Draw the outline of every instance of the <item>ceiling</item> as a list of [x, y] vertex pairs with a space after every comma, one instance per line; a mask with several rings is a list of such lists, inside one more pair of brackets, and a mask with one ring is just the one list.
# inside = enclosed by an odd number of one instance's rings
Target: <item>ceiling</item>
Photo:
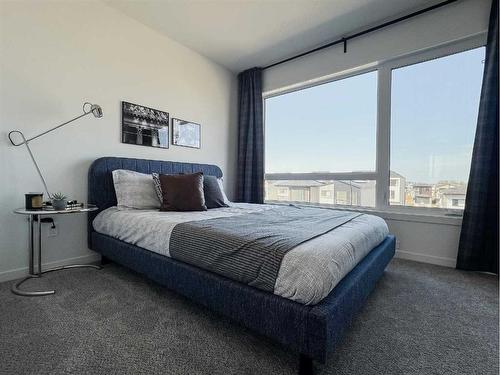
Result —
[[282, 59], [326, 43], [342, 36], [389, 19], [439, 2], [438, 0], [202, 0], [104, 0], [107, 4], [155, 30], [192, 49], [235, 72], [241, 71], [254, 66], [264, 66]]

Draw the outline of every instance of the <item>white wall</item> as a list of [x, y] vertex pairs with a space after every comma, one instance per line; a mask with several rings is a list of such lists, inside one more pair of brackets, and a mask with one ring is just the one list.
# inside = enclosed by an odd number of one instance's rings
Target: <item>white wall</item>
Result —
[[406, 55], [413, 52], [426, 49], [474, 35], [487, 31], [488, 22], [491, 0], [461, 0], [431, 12], [349, 41], [347, 45], [347, 53], [343, 54], [343, 45], [338, 45], [293, 61], [265, 70], [263, 88], [266, 93], [334, 74], [356, 68]]
[[[264, 74], [264, 92], [268, 95], [323, 79], [340, 73], [366, 66], [376, 65], [387, 60], [477, 35], [487, 31], [491, 0], [462, 0], [432, 12], [347, 42], [347, 53], [343, 54], [343, 46], [339, 45], [267, 70]], [[461, 218], [441, 218], [420, 216], [387, 214], [378, 212], [387, 221], [390, 230], [398, 239], [398, 249], [397, 256], [409, 259], [454, 267], [456, 259], [460, 232]]]
[[455, 268], [461, 225], [461, 220], [455, 220], [450, 223], [422, 222], [410, 219], [408, 220], [386, 219], [390, 232], [396, 236], [397, 240], [397, 244], [396, 257], [434, 264]]
[[[30, 136], [79, 114], [84, 100], [100, 104], [104, 111], [103, 119], [85, 118], [32, 143], [32, 147], [52, 192], [61, 191], [82, 202], [87, 197], [87, 170], [93, 160], [102, 156], [120, 156], [217, 164], [224, 170], [227, 193], [232, 196], [236, 167], [236, 78], [228, 70], [99, 2], [54, 2], [28, 1], [0, 1], [0, 258], [0, 281], [21, 276], [27, 271], [28, 241], [26, 218], [12, 213], [13, 208], [24, 206], [24, 192], [43, 190], [25, 149], [12, 147], [7, 141], [7, 132], [15, 128]], [[172, 146], [167, 150], [120, 143], [120, 105], [121, 99], [167, 111], [173, 116], [202, 123], [202, 148], [198, 150]], [[59, 233], [58, 237], [50, 238], [43, 234], [45, 248], [43, 262], [51, 265], [98, 259], [86, 246], [86, 220], [84, 216], [71, 215], [66, 217], [56, 217]]]

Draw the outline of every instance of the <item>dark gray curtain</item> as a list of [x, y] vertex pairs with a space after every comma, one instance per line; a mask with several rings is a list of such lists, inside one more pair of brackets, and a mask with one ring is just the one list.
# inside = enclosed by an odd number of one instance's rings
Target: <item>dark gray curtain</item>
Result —
[[262, 68], [254, 68], [244, 71], [238, 75], [239, 86], [238, 121], [239, 132], [238, 143], [238, 163], [237, 186], [237, 197], [239, 202], [259, 203], [263, 203], [264, 197], [264, 146], [263, 117], [262, 80]]
[[498, 217], [499, 211], [499, 165], [498, 161], [499, 101], [498, 93], [499, 89], [498, 76], [499, 63], [498, 40], [498, 0], [493, 0], [492, 5], [486, 50], [486, 57], [477, 128], [474, 145], [464, 214], [457, 261], [457, 269], [492, 272], [498, 274], [499, 248], [499, 239], [498, 235], [499, 225]]

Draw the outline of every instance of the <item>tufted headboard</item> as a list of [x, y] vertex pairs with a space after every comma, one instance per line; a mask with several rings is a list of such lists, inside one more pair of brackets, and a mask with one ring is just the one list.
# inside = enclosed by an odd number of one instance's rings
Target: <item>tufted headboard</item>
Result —
[[93, 233], [92, 221], [99, 212], [116, 204], [116, 197], [112, 177], [112, 171], [118, 169], [123, 169], [146, 173], [176, 174], [202, 172], [207, 175], [212, 175], [218, 177], [222, 177], [222, 170], [217, 166], [213, 165], [154, 160], [137, 159], [116, 157], [103, 157], [95, 160], [91, 165], [88, 174], [88, 203], [97, 205], [99, 210], [89, 213], [88, 232], [88, 244], [91, 249], [91, 243], [92, 231]]

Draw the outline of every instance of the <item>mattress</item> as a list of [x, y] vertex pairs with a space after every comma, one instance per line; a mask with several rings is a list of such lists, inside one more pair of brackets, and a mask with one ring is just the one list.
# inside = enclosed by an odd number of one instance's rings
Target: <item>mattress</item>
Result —
[[[388, 233], [388, 229], [384, 220], [376, 216], [364, 214], [320, 236], [298, 245], [287, 253], [282, 260], [273, 294], [307, 305], [312, 305], [321, 301], [370, 251], [384, 240]], [[240, 203], [234, 203], [229, 207], [220, 208], [199, 212], [161, 212], [157, 210], [139, 210], [111, 207], [99, 213], [93, 222], [94, 229], [98, 232], [162, 255], [170, 257], [169, 246], [171, 232], [178, 223], [247, 214], [269, 209], [274, 206]]]

